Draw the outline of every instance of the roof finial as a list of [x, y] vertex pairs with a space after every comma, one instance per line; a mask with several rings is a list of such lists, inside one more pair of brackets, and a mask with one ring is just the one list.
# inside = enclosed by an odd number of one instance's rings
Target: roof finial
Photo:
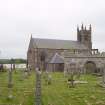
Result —
[[91, 30], [92, 28], [90, 23], [89, 29]]
[[86, 31], [86, 27], [85, 25], [85, 29]]
[[32, 32], [31, 34], [31, 40], [32, 38]]
[[79, 27], [77, 23], [77, 31], [79, 31]]
[[83, 26], [83, 22], [81, 27], [82, 31], [84, 27]]

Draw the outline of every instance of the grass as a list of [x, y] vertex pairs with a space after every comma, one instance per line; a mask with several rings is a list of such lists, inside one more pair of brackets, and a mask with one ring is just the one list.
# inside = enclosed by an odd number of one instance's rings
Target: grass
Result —
[[[26, 79], [22, 80], [23, 78], [21, 73], [23, 72], [18, 71], [17, 73], [13, 72], [13, 87], [10, 91], [10, 89], [8, 89], [7, 85], [8, 87], [8, 72], [4, 73], [6, 72], [1, 73], [3, 72], [0, 72], [0, 105], [33, 105], [34, 101], [34, 96], [35, 88], [34, 90], [35, 84], [35, 78], [34, 74], [35, 76], [34, 72], [33, 75], [32, 75]], [[13, 95], [13, 99], [8, 99], [9, 94], [12, 94]]]
[[[42, 105], [79, 105], [105, 105], [105, 89], [98, 86], [97, 83], [98, 77], [91, 75], [82, 75], [80, 79], [83, 80], [88, 81], [88, 84], [76, 84], [75, 88], [68, 88], [67, 83], [67, 78], [64, 78], [63, 73], [52, 73], [52, 84], [50, 85], [46, 85], [45, 80], [42, 75]], [[21, 70], [20, 72], [19, 70], [17, 73], [13, 72], [13, 87], [11, 90], [7, 88], [8, 82], [8, 72], [0, 72], [0, 105], [34, 105], [35, 99], [34, 92], [35, 94], [35, 74], [33, 71], [31, 74], [28, 78], [24, 79], [23, 79]], [[13, 96], [13, 98], [12, 99], [8, 99], [9, 94], [12, 94]]]
[[105, 89], [102, 88], [97, 85], [97, 77], [95, 76], [89, 75], [85, 75], [81, 76], [81, 78], [79, 79], [83, 80], [88, 81], [88, 84], [78, 84], [74, 87], [76, 88], [68, 88], [67, 83], [66, 77], [65, 79], [63, 76], [64, 75], [60, 73], [56, 73], [54, 74], [53, 72], [52, 76], [53, 78], [52, 85], [45, 85], [44, 81], [43, 79], [43, 83], [42, 87], [43, 85], [42, 96], [42, 100], [44, 104], [45, 105], [51, 104], [52, 105], [105, 105]]

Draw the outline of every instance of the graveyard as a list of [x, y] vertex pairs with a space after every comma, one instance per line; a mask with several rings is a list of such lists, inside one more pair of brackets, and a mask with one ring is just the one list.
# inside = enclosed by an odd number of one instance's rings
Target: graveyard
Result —
[[[105, 105], [105, 88], [104, 88], [99, 85], [100, 81], [102, 81], [102, 76], [98, 76], [90, 74], [81, 74], [79, 80], [83, 81], [87, 81], [87, 83], [76, 83], [75, 82], [74, 87], [69, 87], [67, 83], [67, 78], [65, 77], [64, 76], [63, 72], [53, 72], [49, 73], [51, 76], [51, 80], [49, 84], [47, 80], [46, 82], [46, 75], [44, 71], [41, 75], [41, 105]], [[0, 105], [35, 105], [35, 91], [36, 77], [35, 71], [31, 71], [30, 74], [31, 75], [25, 75], [23, 71], [21, 70], [17, 70], [12, 72], [12, 86], [10, 89], [8, 86], [8, 71], [6, 72], [0, 72]], [[75, 77], [75, 81], [79, 79]]]

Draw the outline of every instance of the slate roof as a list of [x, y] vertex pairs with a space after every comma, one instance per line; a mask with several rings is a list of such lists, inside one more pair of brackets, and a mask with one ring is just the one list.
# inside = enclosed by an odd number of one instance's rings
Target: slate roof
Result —
[[32, 46], [35, 48], [44, 48], [57, 49], [87, 49], [87, 47], [79, 42], [75, 41], [67, 40], [62, 40], [50, 39], [46, 39], [36, 38], [32, 38], [31, 41], [32, 41], [31, 45], [32, 43], [31, 47]]
[[56, 55], [54, 55], [49, 63], [54, 64], [60, 64], [64, 63], [63, 57], [61, 56], [57, 53], [54, 54]]

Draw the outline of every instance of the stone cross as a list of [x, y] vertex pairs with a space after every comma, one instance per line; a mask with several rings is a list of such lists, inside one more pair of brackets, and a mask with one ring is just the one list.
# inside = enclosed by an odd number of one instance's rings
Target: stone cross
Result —
[[[71, 87], [74, 87], [74, 77], [76, 73], [77, 68], [76, 65], [76, 61], [73, 60], [75, 59], [72, 59], [69, 65], [70, 66], [69, 73], [68, 83], [71, 83]], [[70, 86], [69, 85], [69, 87], [70, 87]]]
[[12, 69], [9, 69], [8, 78], [8, 88], [12, 88], [13, 85], [12, 80]]
[[36, 67], [36, 85], [35, 98], [35, 105], [42, 105], [41, 102], [41, 72], [38, 67], [37, 69]]

